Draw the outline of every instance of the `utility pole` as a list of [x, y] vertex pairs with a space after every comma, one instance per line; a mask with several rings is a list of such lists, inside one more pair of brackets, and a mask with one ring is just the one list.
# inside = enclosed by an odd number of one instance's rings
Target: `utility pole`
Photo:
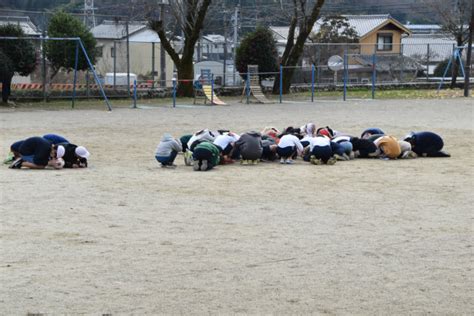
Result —
[[84, 23], [87, 28], [90, 29], [96, 26], [95, 12], [96, 8], [94, 6], [94, 0], [84, 0]]
[[227, 10], [226, 12], [224, 1], [223, 4], [223, 10], [224, 18], [223, 16], [224, 28], [224, 48], [223, 46], [224, 52], [223, 71], [223, 81], [222, 86], [226, 87], [226, 80], [227, 60], [227, 53], [228, 55], [227, 46], [227, 35], [228, 37], [227, 30]]
[[[160, 40], [160, 86], [162, 87], [166, 87], [166, 54], [163, 43], [162, 44]], [[160, 19], [162, 22], [164, 26], [165, 24], [165, 20], [164, 7], [165, 3], [163, 1], [160, 5]]]
[[[166, 87], [166, 52], [163, 44], [160, 40], [160, 74], [159, 78], [160, 82], [159, 86], [162, 87]], [[164, 10], [165, 5], [169, 5], [169, 1], [167, 0], [157, 0], [158, 4], [160, 8], [160, 14], [159, 18], [162, 23], [162, 24], [165, 28], [165, 8]], [[154, 56], [153, 59], [153, 76], [154, 78]], [[154, 55], [154, 45], [152, 45], [153, 47], [153, 57]]]
[[46, 15], [43, 11], [42, 18], [42, 26], [41, 47], [42, 67], [42, 84], [43, 82], [42, 88], [43, 98], [43, 102], [47, 102], [47, 92], [46, 88], [47, 82], [46, 78], [47, 78], [46, 56], [45, 47], [46, 29]]
[[127, 74], [127, 89], [128, 95], [131, 95], [130, 86], [130, 56], [129, 29], [129, 21], [127, 17], [126, 26], [126, 56]]
[[474, 21], [474, 3], [471, 8], [471, 16], [469, 28], [468, 50], [467, 53], [467, 63], [465, 73], [464, 94], [465, 97], [469, 97], [470, 87], [470, 76], [472, 60], [472, 52]]
[[233, 23], [234, 30], [233, 39], [233, 58], [234, 62], [233, 73], [233, 85], [237, 84], [236, 83], [236, 54], [238, 38], [238, 23], [240, 6], [236, 6], [234, 10]]

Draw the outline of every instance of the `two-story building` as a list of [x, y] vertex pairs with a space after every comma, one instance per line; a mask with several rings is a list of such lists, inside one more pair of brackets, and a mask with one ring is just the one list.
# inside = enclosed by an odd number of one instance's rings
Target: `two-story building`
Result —
[[[305, 65], [316, 64], [328, 72], [327, 77], [331, 77], [326, 65], [329, 58], [334, 55], [342, 56], [347, 55], [350, 78], [352, 82], [367, 82], [371, 78], [370, 73], [373, 67], [374, 54], [376, 58], [377, 74], [394, 81], [402, 80], [403, 75], [415, 76], [422, 68], [417, 62], [404, 54], [402, 40], [411, 35], [411, 31], [401, 23], [388, 14], [382, 15], [342, 15], [347, 23], [355, 32], [358, 38], [358, 43], [312, 43], [308, 40], [305, 54], [301, 64]], [[283, 52], [286, 42], [289, 27], [272, 27], [280, 56]], [[323, 23], [323, 17], [314, 24], [312, 34], [318, 33]]]
[[[169, 55], [165, 52], [165, 63], [161, 64], [161, 42], [157, 33], [152, 30], [148, 27], [146, 22], [131, 22], [128, 26], [128, 31], [129, 53], [127, 57], [127, 28], [125, 22], [105, 21], [103, 23], [94, 27], [91, 31], [97, 42], [98, 57], [95, 65], [98, 72], [102, 77], [115, 72], [123, 74], [127, 72], [127, 58], [129, 61], [130, 72], [138, 76], [138, 79], [149, 79], [154, 77], [156, 81], [166, 80], [166, 86], [171, 86], [174, 68], [174, 64]], [[163, 71], [166, 76], [160, 76]]]

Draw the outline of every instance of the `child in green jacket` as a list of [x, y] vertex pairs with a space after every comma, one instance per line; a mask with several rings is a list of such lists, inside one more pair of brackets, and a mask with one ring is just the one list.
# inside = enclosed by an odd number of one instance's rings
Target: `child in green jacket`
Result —
[[220, 160], [220, 152], [218, 147], [212, 143], [207, 141], [203, 141], [197, 145], [194, 149], [193, 154], [193, 161], [194, 159], [193, 169], [196, 171], [206, 171], [211, 169], [215, 166], [219, 164]]

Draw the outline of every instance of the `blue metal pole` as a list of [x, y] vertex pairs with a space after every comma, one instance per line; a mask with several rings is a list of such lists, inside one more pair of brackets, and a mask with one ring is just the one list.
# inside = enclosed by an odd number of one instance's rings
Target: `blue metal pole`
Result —
[[456, 52], [456, 55], [458, 60], [460, 64], [460, 66], [462, 73], [464, 79], [466, 76], [463, 63], [459, 47]]
[[348, 70], [347, 60], [347, 54], [344, 54], [344, 68], [343, 85], [343, 100], [346, 101], [347, 93], [347, 74]]
[[372, 65], [373, 69], [372, 74], [372, 99], [375, 99], [375, 92], [376, 84], [375, 86], [376, 80], [376, 54], [373, 54], [372, 59]]
[[214, 75], [212, 72], [211, 77], [211, 105], [215, 104], [214, 103], [213, 101], [214, 97]]
[[137, 108], [137, 81], [135, 78], [133, 85], [133, 107], [134, 109]]
[[311, 102], [314, 102], [314, 93], [315, 77], [315, 67], [313, 63], [312, 65], [311, 86]]
[[176, 106], [176, 92], [177, 82], [176, 78], [173, 78], [172, 82], [173, 84], [173, 90], [172, 94], [173, 98], [173, 108], [177, 107]]
[[86, 51], [81, 39], [79, 37], [78, 42], [80, 45], [86, 59], [91, 70], [92, 70], [95, 80], [99, 87], [102, 95], [105, 101], [109, 111], [112, 111], [112, 109], [108, 99], [106, 95], [102, 85], [92, 64]]
[[78, 60], [79, 46], [78, 42], [76, 42], [75, 55], [74, 75], [73, 87], [72, 106], [73, 109], [75, 105], [76, 91], [77, 76]]
[[250, 102], [250, 72], [247, 73], [246, 88], [246, 104], [249, 104]]
[[441, 81], [438, 87], [437, 92], [438, 94], [444, 82], [444, 79], [447, 74], [448, 71], [451, 66], [452, 60], [452, 56], [449, 60], [448, 64], [443, 74], [443, 78], [442, 76]]
[[279, 102], [282, 103], [283, 86], [283, 67], [280, 63], [280, 76], [279, 80], [280, 78], [279, 89]]

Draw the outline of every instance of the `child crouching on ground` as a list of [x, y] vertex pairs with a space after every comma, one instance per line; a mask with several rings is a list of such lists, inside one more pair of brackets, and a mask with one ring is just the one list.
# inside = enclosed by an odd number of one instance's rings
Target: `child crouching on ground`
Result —
[[178, 152], [182, 150], [182, 146], [179, 141], [175, 139], [169, 134], [165, 133], [162, 138], [156, 150], [155, 155], [156, 160], [160, 163], [163, 168], [169, 167], [174, 168], [177, 166], [173, 163], [178, 153]]
[[194, 149], [193, 154], [193, 158], [194, 162], [193, 167], [194, 171], [207, 171], [219, 164], [220, 160], [220, 151], [218, 146], [208, 141], [203, 141], [197, 145]]

